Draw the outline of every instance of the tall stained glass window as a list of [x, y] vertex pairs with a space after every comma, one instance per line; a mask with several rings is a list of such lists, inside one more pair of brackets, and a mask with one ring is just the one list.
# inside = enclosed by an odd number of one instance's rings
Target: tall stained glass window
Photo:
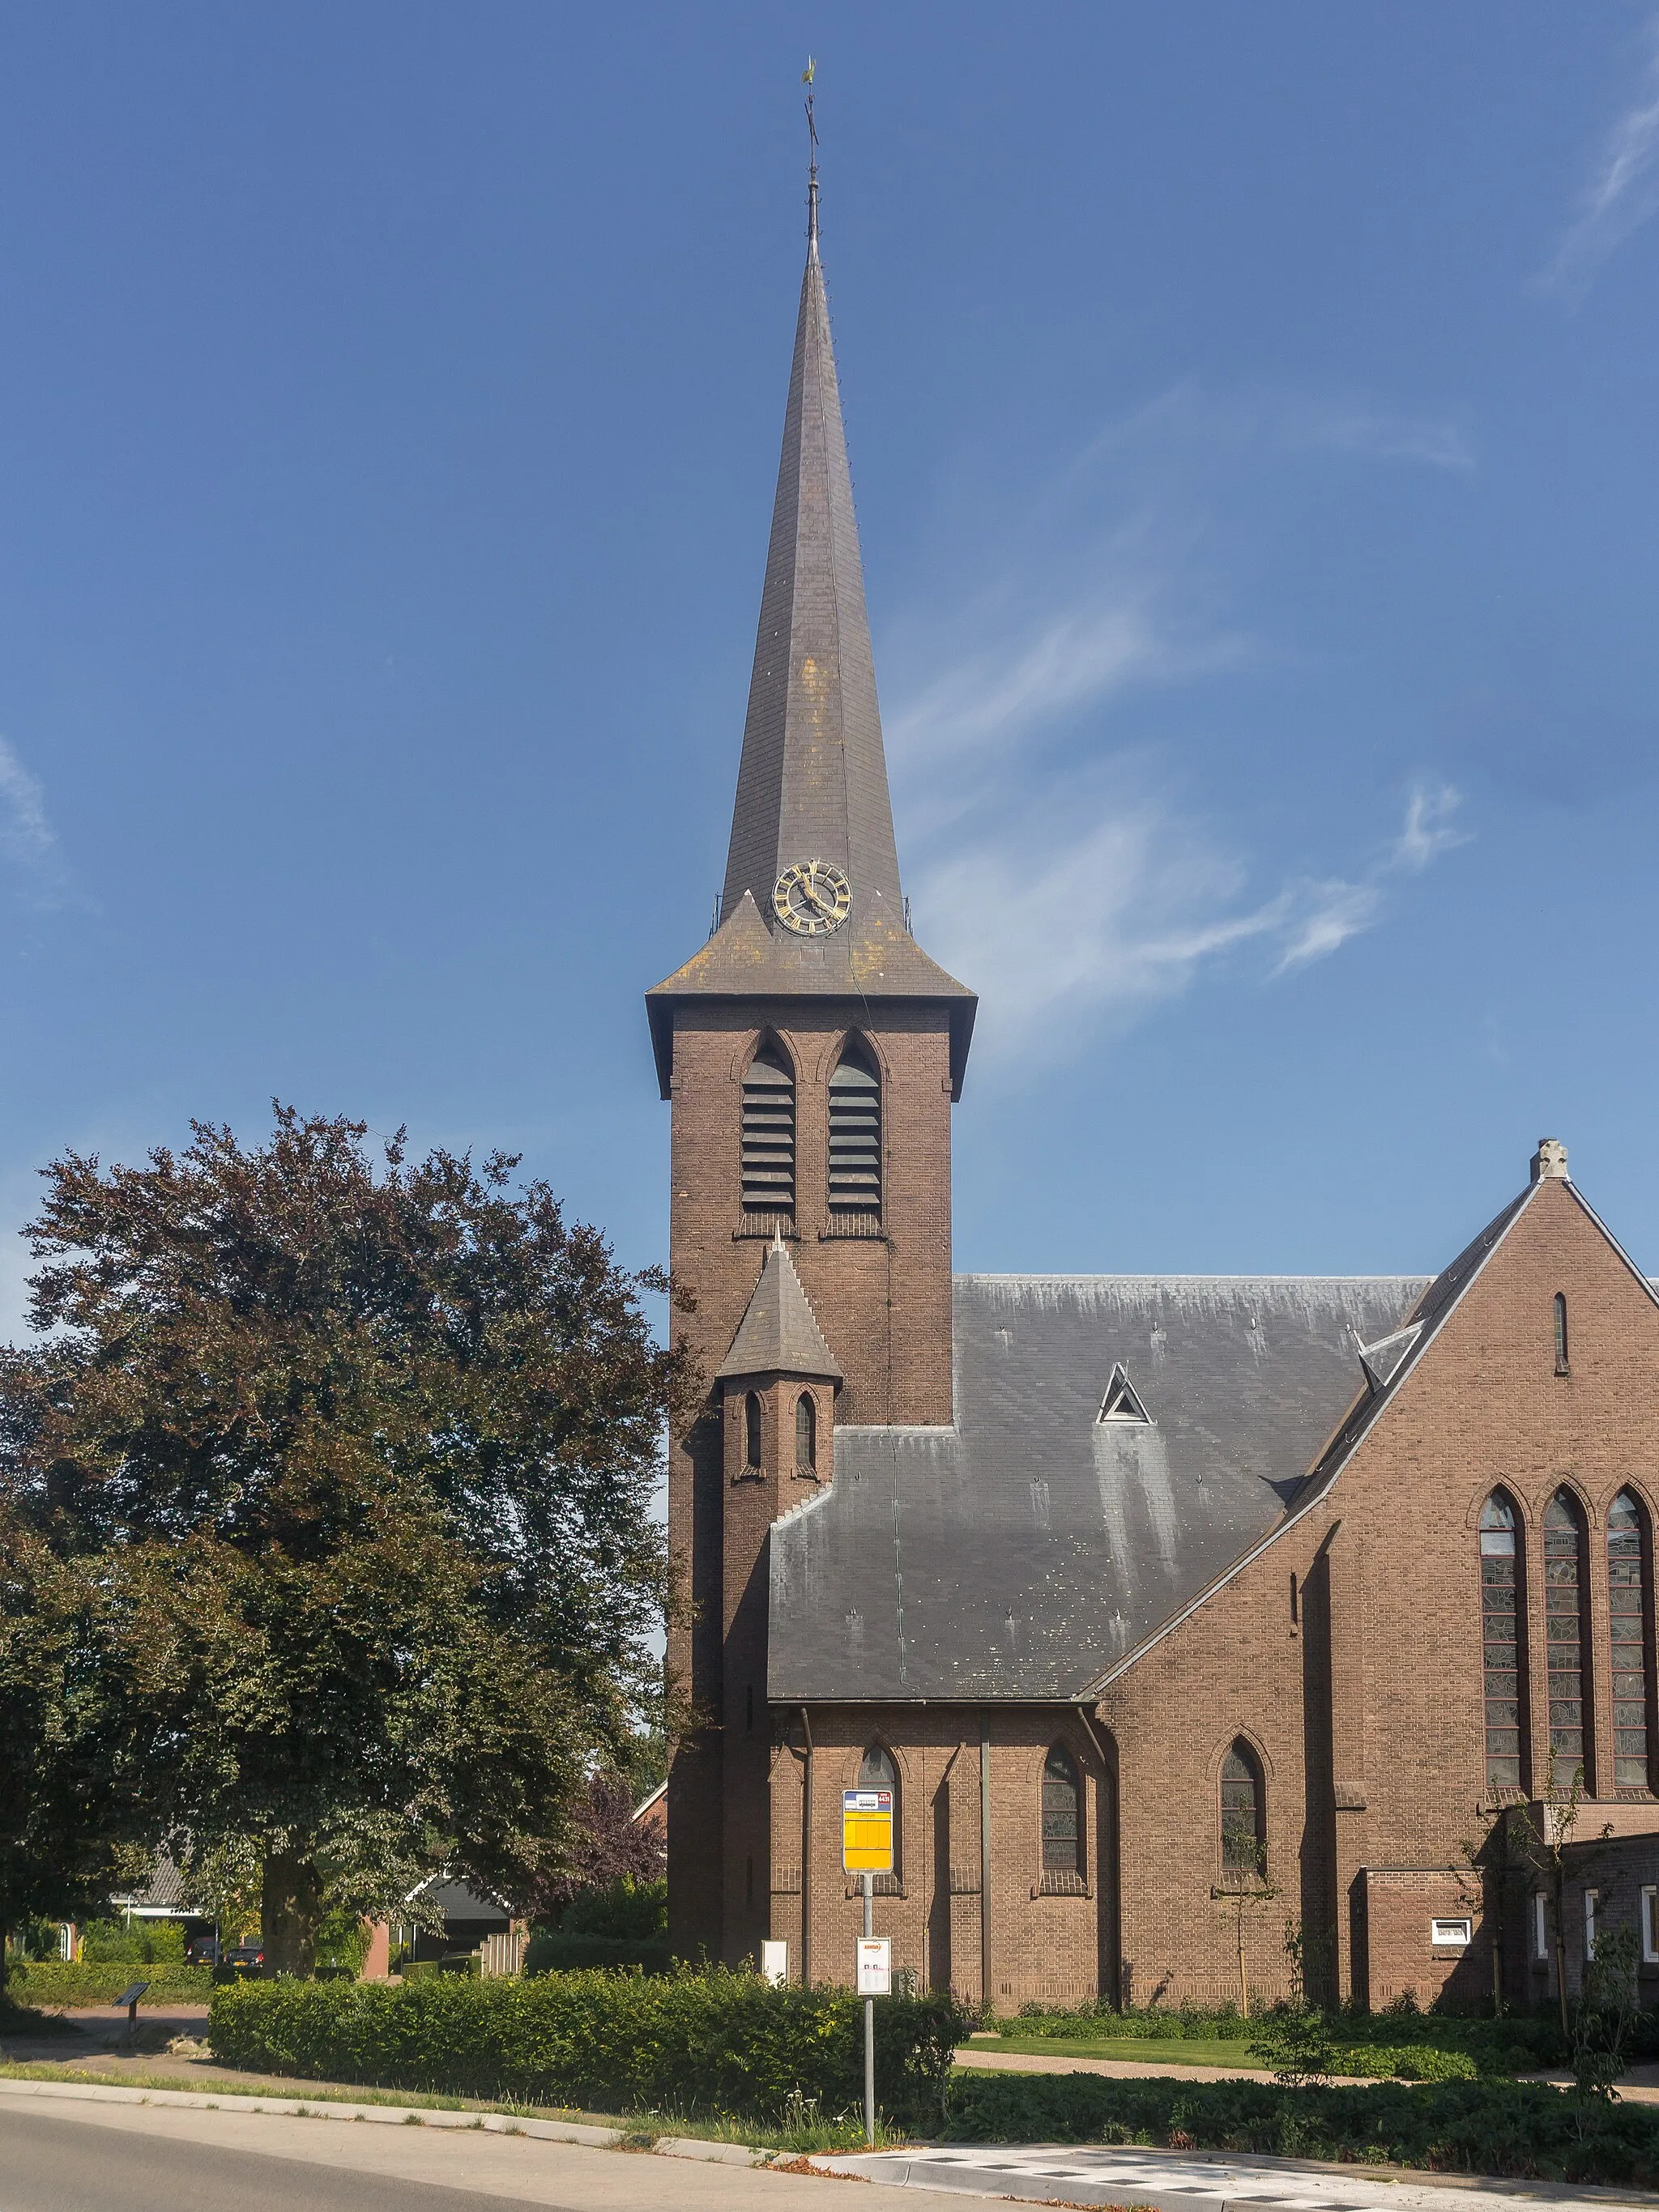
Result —
[[1223, 1868], [1233, 1877], [1266, 1879], [1266, 1832], [1263, 1779], [1254, 1751], [1242, 1738], [1235, 1742], [1224, 1759], [1220, 1776], [1220, 1817]]
[[1607, 1525], [1611, 1694], [1613, 1711], [1614, 1787], [1646, 1787], [1649, 1784], [1649, 1680], [1647, 1644], [1647, 1597], [1650, 1568], [1647, 1533], [1642, 1510], [1633, 1494], [1621, 1491], [1610, 1509]]
[[1521, 1591], [1516, 1511], [1510, 1501], [1496, 1492], [1486, 1502], [1480, 1516], [1480, 1538], [1482, 1589], [1486, 1765], [1489, 1790], [1519, 1790], [1522, 1785], [1521, 1664], [1523, 1644], [1520, 1609]]
[[1577, 1771], [1589, 1778], [1584, 1619], [1587, 1583], [1583, 1519], [1577, 1500], [1565, 1489], [1553, 1496], [1544, 1516], [1544, 1540], [1550, 1743], [1558, 1786], [1567, 1787]]

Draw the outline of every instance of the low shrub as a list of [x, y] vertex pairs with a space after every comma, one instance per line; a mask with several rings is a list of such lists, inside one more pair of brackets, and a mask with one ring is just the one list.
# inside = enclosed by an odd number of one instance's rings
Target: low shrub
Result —
[[[847, 1990], [830, 1988], [771, 1987], [754, 1975], [716, 1969], [653, 1977], [590, 1971], [477, 1982], [438, 1976], [404, 1985], [278, 1981], [215, 1991], [208, 2037], [220, 2063], [280, 2075], [492, 2097], [507, 2094], [567, 2108], [720, 2113], [775, 2119], [809, 2100], [828, 2117], [857, 2107], [862, 2094], [862, 2002]], [[893, 2120], [937, 2128], [953, 2050], [968, 2021], [951, 1997], [891, 1997], [876, 2002], [877, 2099]]]
[[661, 1975], [672, 1972], [673, 1957], [666, 1937], [632, 1938], [540, 1929], [532, 1936], [525, 1951], [524, 1972], [531, 1977], [551, 1972], [601, 1968], [634, 1968], [648, 1974]]
[[441, 1975], [459, 1976], [468, 1978], [478, 1978], [482, 1971], [481, 1961], [476, 1954], [448, 1954], [435, 1960], [406, 1960], [398, 1970], [401, 1979], [406, 1982], [421, 1981]]
[[1080, 2075], [1042, 2076], [957, 2072], [949, 2082], [945, 2129], [954, 2141], [1134, 2143], [1332, 2160], [1397, 2164], [1422, 2169], [1652, 2188], [1659, 2185], [1659, 2112], [1644, 2106], [1583, 2100], [1543, 2085], [1492, 2081], [1443, 2082], [1415, 2088], [1387, 2082], [1362, 2087], [1288, 2087], [1254, 2081], [1187, 2081], [1165, 2076], [1125, 2080]]
[[213, 1984], [211, 1968], [173, 1964], [149, 1965], [133, 1962], [73, 1963], [60, 1961], [33, 1962], [13, 1967], [6, 1988], [13, 2002], [26, 2006], [106, 2007], [136, 1980], [148, 1982], [145, 2004], [206, 2002]]
[[119, 1963], [137, 1966], [182, 1966], [185, 1962], [185, 1931], [179, 1922], [137, 1920], [130, 1923], [111, 1920], [92, 1920], [82, 1929], [79, 1963], [88, 1966]]

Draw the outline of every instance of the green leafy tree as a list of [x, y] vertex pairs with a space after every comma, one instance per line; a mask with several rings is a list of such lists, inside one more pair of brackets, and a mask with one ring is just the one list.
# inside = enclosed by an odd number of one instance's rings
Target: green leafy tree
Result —
[[100, 1866], [120, 1843], [171, 1844], [188, 1863], [227, 1850], [258, 1857], [269, 1966], [308, 1972], [325, 1910], [386, 1911], [440, 1865], [517, 1899], [567, 1870], [572, 1804], [596, 1758], [619, 1759], [661, 1699], [650, 1643], [665, 1591], [661, 1540], [649, 1512], [665, 1423], [688, 1383], [686, 1353], [654, 1342], [641, 1299], [665, 1279], [622, 1271], [597, 1230], [569, 1224], [544, 1184], [513, 1188], [514, 1158], [407, 1158], [401, 1133], [373, 1158], [363, 1124], [278, 1109], [269, 1141], [246, 1150], [228, 1129], [195, 1123], [190, 1147], [131, 1170], [70, 1153], [46, 1170], [46, 1202], [31, 1227], [33, 1344], [0, 1355], [0, 1540], [4, 1573], [37, 1626], [6, 1654], [14, 1675], [38, 1643], [58, 1656], [17, 1760], [29, 1808], [6, 1844], [36, 1905], [53, 1849], [75, 1867]]
[[1640, 1949], [1636, 1930], [1628, 1925], [1607, 1928], [1596, 1933], [1592, 1956], [1586, 1960], [1579, 1995], [1573, 2011], [1570, 2043], [1576, 2094], [1586, 2102], [1613, 2100], [1615, 2085], [1628, 2066], [1630, 2039], [1639, 2006], [1638, 1976]]

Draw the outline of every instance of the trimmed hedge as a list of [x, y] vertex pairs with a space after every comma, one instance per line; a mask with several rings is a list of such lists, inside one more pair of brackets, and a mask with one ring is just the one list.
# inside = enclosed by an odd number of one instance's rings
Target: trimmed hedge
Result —
[[957, 2073], [949, 2083], [945, 2129], [951, 2139], [985, 2142], [1115, 2142], [1410, 2166], [1425, 2170], [1659, 2187], [1659, 2111], [1645, 2106], [1585, 2100], [1545, 2085], [1494, 2082], [1292, 2087], [1257, 2081], [1184, 2082], [1167, 2077], [1139, 2079]]
[[673, 1958], [666, 1936], [657, 1938], [625, 1937], [544, 1930], [532, 1935], [525, 1953], [524, 1972], [528, 1975], [599, 1968], [636, 1968], [646, 1974], [665, 1975], [673, 1971]]
[[149, 1986], [142, 2004], [205, 2002], [213, 1990], [212, 1968], [164, 1963], [112, 1962], [78, 1964], [64, 1961], [34, 1961], [12, 1967], [6, 1990], [15, 2003], [29, 2006], [106, 2007], [136, 1981], [146, 1981]]
[[[598, 1971], [477, 1982], [441, 1976], [409, 1984], [322, 1984], [283, 1980], [215, 1990], [210, 2020], [210, 2047], [220, 2063], [278, 2075], [490, 2097], [508, 2094], [567, 2109], [699, 2111], [774, 2119], [797, 2097], [813, 2100], [826, 2118], [858, 2108], [862, 2094], [862, 2002], [847, 1990], [770, 1986], [753, 1975], [714, 1969], [653, 1978]], [[876, 2006], [877, 2091], [880, 2107], [895, 2120], [938, 2127], [953, 2050], [968, 2021], [950, 1997], [879, 1999]]]

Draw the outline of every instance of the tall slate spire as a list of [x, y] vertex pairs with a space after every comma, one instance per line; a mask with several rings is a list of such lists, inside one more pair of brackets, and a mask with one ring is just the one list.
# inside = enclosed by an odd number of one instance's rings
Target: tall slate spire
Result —
[[877, 902], [902, 926], [902, 898], [856, 524], [818, 240], [816, 179], [811, 189], [808, 239], [770, 538], [721, 908], [730, 917], [748, 890], [768, 921], [772, 886], [787, 865], [815, 857], [840, 866], [852, 884], [855, 930]]
[[[860, 554], [818, 240], [815, 174], [781, 461], [726, 874], [714, 933], [702, 949], [646, 996], [662, 1095], [671, 1092], [677, 1010], [715, 1000], [779, 1003], [805, 997], [945, 1005], [949, 1018], [952, 1090], [959, 1093], [977, 1005], [974, 994], [941, 969], [912, 939], [901, 890]], [[833, 865], [848, 879], [850, 910], [828, 933], [793, 934], [774, 913], [772, 890], [787, 867], [812, 860]]]

